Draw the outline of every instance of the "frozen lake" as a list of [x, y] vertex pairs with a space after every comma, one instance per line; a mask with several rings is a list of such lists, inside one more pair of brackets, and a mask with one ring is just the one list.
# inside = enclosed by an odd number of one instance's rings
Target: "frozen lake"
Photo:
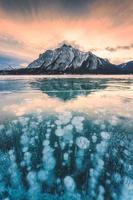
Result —
[[133, 75], [121, 76], [105, 76], [101, 75], [81, 76], [72, 76], [62, 75], [60, 76], [0, 76], [0, 199], [5, 200], [103, 200], [133, 200]]

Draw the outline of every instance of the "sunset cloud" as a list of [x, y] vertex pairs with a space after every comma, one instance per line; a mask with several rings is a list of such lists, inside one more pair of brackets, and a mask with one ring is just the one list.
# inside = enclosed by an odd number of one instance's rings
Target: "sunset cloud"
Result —
[[127, 60], [133, 56], [132, 40], [133, 30], [132, 24], [133, 22], [133, 8], [131, 0], [124, 1], [116, 0], [104, 1], [106, 0], [90, 0], [86, 1], [80, 0], [69, 0], [65, 1], [59, 0], [48, 0], [50, 1], [42, 0], [16, 0], [12, 1], [6, 0], [0, 0], [0, 50], [2, 53], [30, 61], [34, 59], [41, 53], [47, 49], [56, 47], [65, 41], [85, 51], [91, 50], [99, 56], [109, 58], [113, 62], [122, 62]]
[[107, 47], [106, 50], [113, 52], [120, 50], [129, 50], [133, 49], [133, 42], [132, 44], [123, 46], [111, 47]]

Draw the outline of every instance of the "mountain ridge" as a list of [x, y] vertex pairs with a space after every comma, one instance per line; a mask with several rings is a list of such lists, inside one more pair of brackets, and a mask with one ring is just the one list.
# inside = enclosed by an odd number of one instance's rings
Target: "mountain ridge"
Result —
[[32, 62], [24, 69], [15, 70], [11, 70], [7, 73], [10, 74], [14, 73], [19, 74], [89, 74], [93, 73], [108, 74], [117, 74], [121, 73], [124, 74], [133, 73], [133, 61], [129, 61], [129, 62], [123, 64], [117, 65], [110, 63], [108, 59], [104, 59], [100, 57], [97, 56], [91, 52], [90, 51], [86, 52], [82, 51], [77, 48], [72, 47], [72, 46], [67, 44], [63, 44], [63, 45], [55, 49], [51, 50], [46, 50], [44, 53], [40, 54], [38, 58]]
[[48, 72], [50, 71], [54, 71], [65, 72], [70, 71], [85, 70], [89, 71], [96, 70], [98, 66], [103, 65], [110, 65], [111, 63], [106, 59], [101, 58], [95, 55], [91, 52], [90, 51], [88, 52], [80, 51], [79, 49], [75, 48], [74, 49], [71, 45], [63, 44], [62, 46], [53, 50], [48, 50], [43, 53], [38, 56], [40, 57], [28, 65], [28, 68], [39, 68], [39, 67], [43, 70]]

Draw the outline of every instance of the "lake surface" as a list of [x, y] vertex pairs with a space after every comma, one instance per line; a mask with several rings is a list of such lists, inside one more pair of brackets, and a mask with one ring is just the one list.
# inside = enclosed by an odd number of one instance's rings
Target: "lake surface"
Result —
[[133, 76], [105, 76], [94, 75], [90, 76], [0, 76], [0, 199], [5, 200], [103, 200], [133, 200]]

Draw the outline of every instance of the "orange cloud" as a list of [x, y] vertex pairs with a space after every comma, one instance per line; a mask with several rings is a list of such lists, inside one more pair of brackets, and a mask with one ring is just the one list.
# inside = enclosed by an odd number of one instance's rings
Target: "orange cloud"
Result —
[[18, 46], [14, 44], [14, 47], [11, 43], [4, 41], [0, 41], [1, 51], [7, 53], [17, 56], [27, 58], [31, 60], [35, 58], [42, 52], [48, 48], [54, 48], [62, 41], [67, 41], [79, 45], [81, 49], [87, 51], [91, 49], [96, 49], [95, 53], [100, 56], [109, 58], [113, 62], [117, 62], [122, 62], [127, 60], [132, 57], [133, 53], [133, 49], [122, 49], [116, 52], [112, 52], [107, 50], [106, 48], [109, 47], [123, 46], [130, 45], [132, 42], [133, 28], [131, 23], [120, 24], [116, 26], [111, 18], [106, 15], [104, 16], [100, 13], [104, 12], [106, 8], [103, 6], [95, 8], [95, 13], [91, 13], [87, 16], [71, 18], [64, 16], [63, 15], [59, 17], [59, 13], [53, 11], [52, 16], [53, 14], [54, 18], [49, 18], [41, 19], [37, 18], [36, 20], [31, 19], [26, 20], [26, 16], [22, 19], [24, 20], [13, 18], [8, 17], [4, 11], [0, 11], [0, 35], [7, 35], [13, 40], [17, 41], [20, 45]]

